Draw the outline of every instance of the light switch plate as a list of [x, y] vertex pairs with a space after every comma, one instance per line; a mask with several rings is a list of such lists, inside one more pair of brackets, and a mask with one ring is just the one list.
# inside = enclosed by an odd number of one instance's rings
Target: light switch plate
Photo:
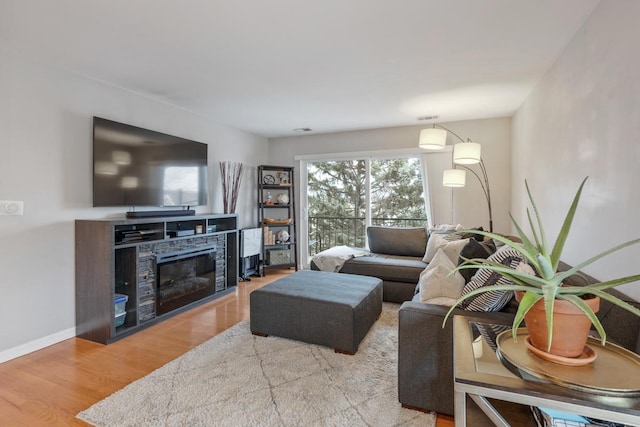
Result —
[[23, 215], [24, 209], [24, 201], [16, 201], [0, 200], [0, 215]]

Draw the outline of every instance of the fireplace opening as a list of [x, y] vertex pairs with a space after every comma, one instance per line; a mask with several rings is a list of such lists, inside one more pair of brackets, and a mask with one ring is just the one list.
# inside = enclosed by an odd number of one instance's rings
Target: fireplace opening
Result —
[[215, 245], [192, 250], [160, 254], [156, 258], [157, 271], [156, 278], [156, 315], [164, 314], [211, 295], [215, 294], [216, 250]]

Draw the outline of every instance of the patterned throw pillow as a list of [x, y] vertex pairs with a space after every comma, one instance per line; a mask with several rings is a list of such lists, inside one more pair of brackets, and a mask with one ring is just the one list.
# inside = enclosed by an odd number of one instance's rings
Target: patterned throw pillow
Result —
[[[513, 296], [513, 291], [490, 291], [479, 294], [464, 301], [459, 305], [467, 311], [499, 311], [506, 305]], [[497, 273], [491, 271], [484, 268], [479, 268], [471, 279], [465, 286], [462, 292], [462, 296], [482, 287], [496, 285], [503, 285], [512, 283], [509, 279]], [[514, 249], [505, 245], [487, 259], [515, 269], [524, 260], [522, 255]]]

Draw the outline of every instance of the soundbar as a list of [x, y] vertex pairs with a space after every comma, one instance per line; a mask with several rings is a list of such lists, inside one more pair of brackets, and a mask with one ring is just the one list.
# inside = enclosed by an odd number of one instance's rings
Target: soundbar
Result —
[[190, 216], [194, 216], [196, 212], [190, 208], [185, 210], [164, 210], [142, 211], [129, 211], [125, 214], [127, 218], [142, 218], [165, 217]]

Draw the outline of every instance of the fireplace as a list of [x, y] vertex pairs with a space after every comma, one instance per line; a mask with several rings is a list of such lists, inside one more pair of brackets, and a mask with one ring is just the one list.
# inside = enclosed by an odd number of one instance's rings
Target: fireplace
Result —
[[156, 314], [160, 315], [174, 310], [211, 295], [215, 294], [216, 270], [216, 246], [208, 246], [183, 251], [159, 254], [156, 258], [157, 273], [156, 278]]

